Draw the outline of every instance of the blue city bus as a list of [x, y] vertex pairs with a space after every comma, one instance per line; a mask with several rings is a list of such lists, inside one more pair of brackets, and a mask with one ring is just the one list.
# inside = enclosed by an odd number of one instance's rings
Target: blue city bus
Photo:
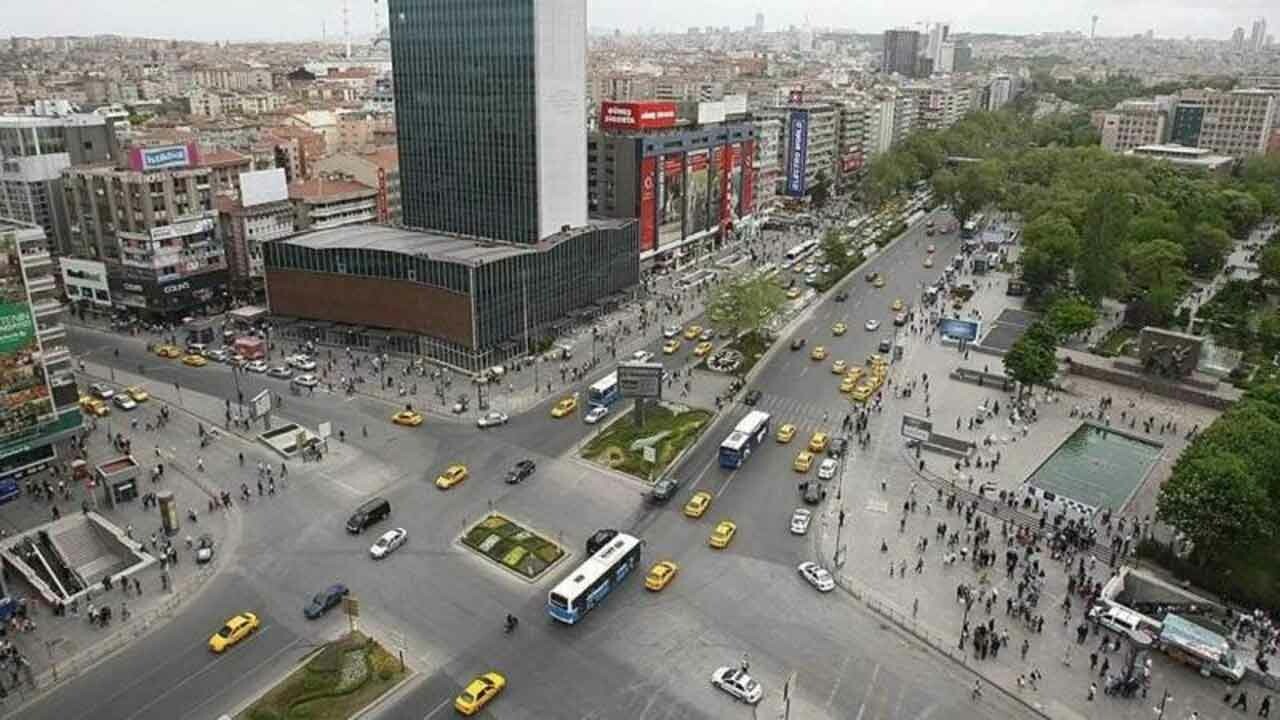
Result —
[[743, 418], [720, 446], [719, 463], [722, 468], [733, 469], [739, 468], [756, 448], [763, 443], [769, 431], [770, 414], [754, 409]]
[[642, 541], [633, 536], [620, 533], [598, 550], [549, 592], [547, 608], [549, 615], [557, 621], [571, 625], [578, 623], [586, 613], [593, 609], [639, 565]]
[[616, 370], [590, 386], [588, 390], [588, 404], [592, 406], [601, 406], [608, 407], [619, 398], [618, 374]]

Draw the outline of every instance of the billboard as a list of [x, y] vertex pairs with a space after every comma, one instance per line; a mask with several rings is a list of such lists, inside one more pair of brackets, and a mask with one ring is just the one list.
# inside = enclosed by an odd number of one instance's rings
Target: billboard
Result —
[[640, 232], [640, 252], [645, 253], [655, 250], [657, 243], [657, 185], [658, 165], [656, 157], [651, 156], [641, 159], [640, 178], [640, 193], [638, 213]]
[[981, 322], [957, 319], [941, 319], [939, 327], [940, 334], [945, 338], [970, 342], [976, 342], [980, 331]]
[[786, 166], [786, 194], [793, 197], [803, 197], [807, 190], [806, 178], [808, 133], [810, 120], [808, 110], [791, 110], [789, 120]]
[[725, 102], [716, 101], [718, 102], [699, 102], [697, 106], [697, 124], [702, 125], [724, 122], [726, 115]]
[[170, 169], [182, 169], [194, 166], [199, 163], [199, 152], [196, 143], [150, 147], [135, 147], [130, 150], [130, 167], [136, 171], [148, 171]]
[[686, 174], [686, 190], [685, 237], [707, 229], [708, 211], [708, 174], [709, 154], [707, 149], [687, 153]]
[[601, 103], [600, 125], [603, 130], [638, 130], [674, 127], [677, 119], [677, 106], [675, 102], [661, 101], [651, 102], [605, 102]]
[[55, 412], [50, 389], [36, 356], [40, 349], [36, 333], [36, 326], [27, 297], [15, 233], [0, 234], [0, 437], [7, 438], [30, 432], [38, 426], [42, 418], [50, 418]]
[[664, 366], [660, 363], [626, 361], [618, 364], [618, 387], [623, 398], [637, 398], [662, 399], [662, 378]]
[[750, 215], [754, 213], [754, 191], [755, 173], [754, 166], [755, 140], [749, 140], [744, 143], [744, 148], [741, 159], [742, 177], [742, 194], [740, 206], [742, 215]]
[[286, 175], [282, 167], [243, 173], [239, 175], [240, 180], [242, 203], [245, 208], [273, 202], [288, 200], [288, 195]]
[[907, 438], [924, 442], [928, 442], [932, 434], [932, 421], [925, 418], [910, 414], [904, 414], [901, 423], [901, 435]]
[[720, 227], [722, 212], [723, 184], [725, 177], [723, 164], [727, 150], [725, 146], [716, 146], [711, 149], [708, 170], [707, 228]]
[[659, 247], [679, 241], [683, 238], [682, 226], [685, 207], [684, 153], [663, 155], [661, 171], [658, 175], [659, 187], [657, 194], [661, 201], [661, 206], [658, 211], [658, 241]]

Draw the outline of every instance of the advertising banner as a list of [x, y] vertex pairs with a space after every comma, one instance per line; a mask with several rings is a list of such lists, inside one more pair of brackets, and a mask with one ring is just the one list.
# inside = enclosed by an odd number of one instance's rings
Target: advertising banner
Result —
[[605, 102], [601, 103], [600, 126], [606, 130], [638, 130], [675, 127], [677, 117], [677, 106], [675, 102], [662, 101], [652, 102]]
[[942, 337], [958, 340], [962, 340], [975, 343], [980, 333], [981, 322], [958, 319], [942, 319], [938, 328]]
[[755, 140], [748, 140], [744, 145], [744, 151], [741, 158], [742, 178], [742, 196], [740, 206], [742, 215], [754, 214], [754, 189], [755, 177], [754, 162]]
[[706, 229], [708, 216], [708, 167], [709, 161], [707, 149], [688, 153], [686, 168], [686, 220], [685, 235], [689, 236]]
[[807, 190], [806, 176], [807, 164], [807, 149], [809, 122], [809, 112], [802, 110], [794, 110], [790, 112], [789, 122], [786, 166], [786, 194], [793, 197], [803, 197]]
[[199, 164], [199, 154], [195, 142], [186, 144], [151, 147], [133, 147], [130, 152], [130, 167], [136, 171], [149, 171], [167, 169], [179, 169], [186, 168]]
[[658, 247], [680, 241], [683, 237], [682, 230], [685, 206], [684, 153], [677, 153], [664, 156], [662, 171], [659, 175], [661, 186], [658, 193], [662, 203], [659, 212]]
[[34, 356], [40, 349], [37, 338], [35, 320], [28, 305], [15, 235], [9, 233], [0, 236], [0, 336], [0, 438], [7, 438], [29, 432], [38, 427], [41, 417], [50, 417], [55, 413], [49, 386]]
[[736, 204], [737, 190], [735, 183], [740, 182], [740, 173], [738, 169], [737, 157], [741, 150], [741, 144], [736, 143], [725, 146], [722, 156], [721, 174], [720, 199], [717, 204], [720, 211], [720, 222], [722, 229], [731, 226], [737, 217], [737, 208]]
[[656, 185], [658, 173], [657, 157], [644, 157], [641, 162], [640, 175], [639, 223], [640, 231], [640, 253], [647, 253], [656, 249], [657, 241], [656, 235], [657, 193]]
[[707, 228], [718, 228], [721, 224], [723, 189], [723, 183], [726, 177], [723, 164], [726, 153], [726, 146], [714, 146], [710, 152], [710, 160], [708, 172]]

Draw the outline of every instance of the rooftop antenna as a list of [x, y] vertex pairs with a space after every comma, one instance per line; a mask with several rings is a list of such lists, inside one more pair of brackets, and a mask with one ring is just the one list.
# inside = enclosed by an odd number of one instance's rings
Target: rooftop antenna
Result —
[[351, 57], [352, 51], [350, 29], [350, 0], [343, 0], [343, 26], [345, 45], [345, 56], [348, 61]]
[[1095, 39], [1096, 33], [1096, 29], [1099, 18], [1099, 16], [1095, 14], [1096, 15], [1092, 15], [1092, 19], [1091, 32], [1090, 37], [1091, 41]]

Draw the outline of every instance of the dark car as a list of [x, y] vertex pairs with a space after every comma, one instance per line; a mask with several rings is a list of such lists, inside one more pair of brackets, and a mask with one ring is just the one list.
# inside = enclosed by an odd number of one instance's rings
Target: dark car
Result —
[[790, 345], [791, 351], [796, 351], [801, 349], [805, 347], [806, 343], [806, 339], [802, 337], [798, 337], [793, 339]]
[[614, 529], [600, 529], [593, 534], [586, 542], [586, 550], [588, 556], [593, 555], [618, 535], [618, 530]]
[[530, 459], [523, 459], [515, 464], [507, 474], [505, 480], [506, 484], [516, 484], [521, 482], [532, 475], [536, 467], [534, 461]]
[[754, 406], [758, 403], [762, 396], [762, 394], [759, 390], [753, 389], [747, 392], [744, 399], [745, 404], [749, 406]]
[[671, 477], [661, 479], [655, 483], [648, 497], [650, 501], [656, 504], [661, 504], [670, 500], [676, 493], [680, 486], [680, 482], [677, 478]]
[[892, 347], [892, 341], [887, 338], [883, 338], [879, 341], [878, 348], [879, 353], [887, 353], [891, 351]]
[[827, 450], [827, 455], [832, 458], [840, 458], [846, 452], [849, 440], [847, 436], [842, 436], [835, 437], [829, 444]]
[[826, 489], [819, 484], [816, 480], [810, 480], [801, 483], [799, 489], [805, 503], [810, 504], [817, 504], [826, 497]]
[[311, 598], [310, 602], [304, 607], [304, 616], [309, 619], [316, 619], [330, 610], [341, 602], [348, 594], [350, 590], [344, 585], [340, 583], [330, 586]]
[[837, 302], [844, 302], [848, 299], [849, 295], [848, 291], [844, 290], [840, 290], [835, 294], [834, 299]]

